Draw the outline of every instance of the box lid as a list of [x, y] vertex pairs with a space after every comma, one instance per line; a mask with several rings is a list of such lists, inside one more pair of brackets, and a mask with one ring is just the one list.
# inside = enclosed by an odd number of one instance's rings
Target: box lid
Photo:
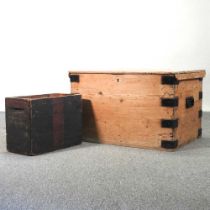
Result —
[[157, 71], [153, 70], [149, 71], [142, 71], [138, 70], [132, 71], [127, 70], [121, 71], [123, 70], [117, 71], [118, 70], [113, 71], [107, 70], [109, 71], [80, 71], [72, 70], [70, 71], [69, 72], [69, 76], [75, 74], [114, 74], [119, 75], [126, 74], [145, 75], [167, 75], [176, 77], [177, 80], [185, 80], [201, 78], [205, 77], [206, 71], [204, 70], [198, 70], [174, 71], [170, 70], [164, 71]]

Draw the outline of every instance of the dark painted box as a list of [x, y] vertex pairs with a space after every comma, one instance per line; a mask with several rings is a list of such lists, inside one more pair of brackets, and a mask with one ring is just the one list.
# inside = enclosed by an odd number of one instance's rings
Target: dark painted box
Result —
[[81, 143], [82, 133], [82, 117], [81, 94], [67, 94], [53, 93], [55, 94], [50, 94], [16, 97], [10, 97], [5, 99], [6, 111], [7, 150], [11, 152], [28, 155], [35, 155], [79, 144]]

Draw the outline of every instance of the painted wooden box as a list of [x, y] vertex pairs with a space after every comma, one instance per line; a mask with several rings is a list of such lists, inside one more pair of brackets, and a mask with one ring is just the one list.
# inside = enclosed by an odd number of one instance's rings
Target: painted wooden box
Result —
[[205, 74], [204, 70], [198, 71], [172, 72], [132, 72], [69, 72], [69, 76], [71, 81], [71, 90], [73, 93], [77, 92], [82, 95], [83, 103], [83, 137], [86, 141], [135, 147], [164, 149], [170, 151], [199, 137], [202, 135], [201, 121], [202, 113], [202, 81]]
[[6, 117], [7, 147], [8, 151], [21, 154], [30, 155], [35, 155], [79, 144], [81, 143], [82, 125], [82, 109], [81, 96], [78, 94], [61, 94], [58, 93], [54, 94], [50, 94], [5, 98], [6, 110]]

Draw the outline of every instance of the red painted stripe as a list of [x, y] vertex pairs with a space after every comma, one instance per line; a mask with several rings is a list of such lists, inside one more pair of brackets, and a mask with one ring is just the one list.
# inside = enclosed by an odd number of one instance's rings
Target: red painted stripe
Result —
[[53, 99], [53, 143], [55, 147], [58, 147], [63, 145], [64, 143], [64, 107], [63, 98], [55, 98], [57, 99]]

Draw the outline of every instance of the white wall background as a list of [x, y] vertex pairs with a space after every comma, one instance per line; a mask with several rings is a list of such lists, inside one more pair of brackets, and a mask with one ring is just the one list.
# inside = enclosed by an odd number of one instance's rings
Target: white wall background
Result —
[[38, 0], [34, 1], [28, 0], [0, 0], [0, 110], [4, 110], [4, 97], [9, 96], [45, 93], [52, 92], [69, 92], [69, 81], [66, 73], [71, 69], [88, 70], [145, 69], [173, 69], [178, 70], [207, 69], [204, 91], [204, 110], [210, 111], [210, 95], [207, 91], [210, 87], [210, 0], [106, 0], [102, 1], [98, 0]]

